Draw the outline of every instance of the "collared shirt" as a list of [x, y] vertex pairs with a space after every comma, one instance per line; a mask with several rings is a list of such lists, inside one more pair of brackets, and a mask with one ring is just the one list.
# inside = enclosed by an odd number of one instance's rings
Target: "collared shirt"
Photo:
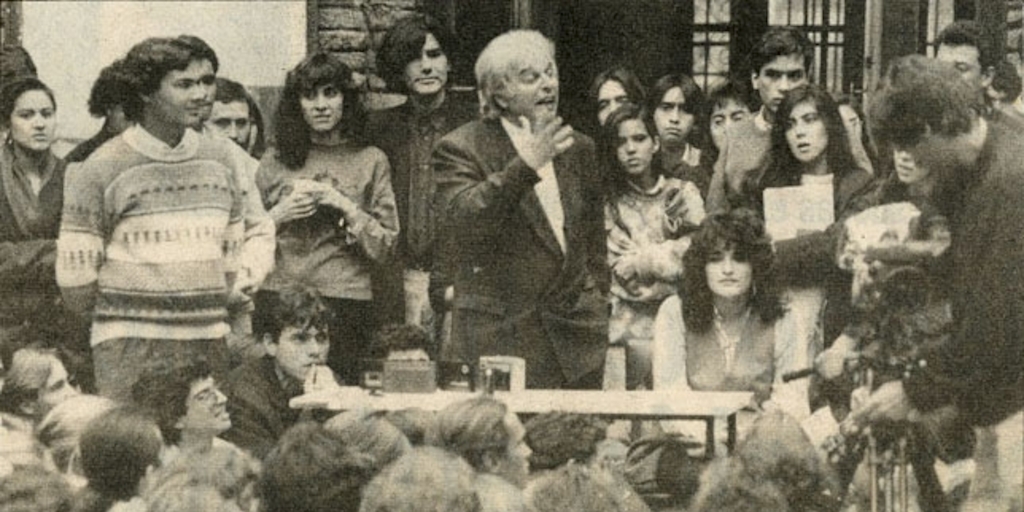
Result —
[[[567, 251], [567, 246], [564, 231], [564, 225], [565, 219], [563, 206], [560, 197], [560, 191], [554, 169], [553, 161], [550, 161], [536, 171], [540, 179], [534, 186], [534, 191], [538, 198], [542, 208], [563, 253]], [[510, 123], [507, 119], [502, 118], [501, 123], [509, 137], [515, 139], [518, 132], [511, 128]]]

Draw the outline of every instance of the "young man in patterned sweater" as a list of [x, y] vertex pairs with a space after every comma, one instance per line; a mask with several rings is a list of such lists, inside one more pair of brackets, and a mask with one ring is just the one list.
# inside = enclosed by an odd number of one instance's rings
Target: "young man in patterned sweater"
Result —
[[133, 47], [124, 59], [128, 80], [125, 113], [136, 124], [103, 146], [79, 167], [70, 169], [66, 181], [66, 197], [58, 244], [57, 281], [69, 306], [92, 316], [91, 340], [98, 391], [104, 396], [124, 401], [142, 370], [153, 363], [185, 362], [202, 355], [218, 374], [226, 357], [227, 301], [238, 271], [238, 255], [243, 237], [243, 198], [236, 179], [239, 163], [226, 142], [204, 137], [190, 130], [212, 99], [218, 60], [212, 49], [197, 37], [150, 38]]

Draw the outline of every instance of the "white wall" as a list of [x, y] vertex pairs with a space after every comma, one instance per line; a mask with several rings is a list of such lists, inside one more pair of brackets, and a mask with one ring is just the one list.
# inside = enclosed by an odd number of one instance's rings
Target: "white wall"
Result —
[[54, 90], [58, 101], [59, 137], [67, 139], [86, 139], [97, 131], [101, 122], [88, 116], [87, 102], [91, 86], [102, 68], [126, 53], [131, 46], [147, 37], [192, 34], [204, 39], [217, 53], [220, 63], [219, 75], [236, 80], [248, 86], [281, 86], [286, 72], [305, 55], [306, 10], [304, 1], [105, 1], [73, 1], [23, 2], [23, 44], [32, 56], [38, 68], [40, 78]]

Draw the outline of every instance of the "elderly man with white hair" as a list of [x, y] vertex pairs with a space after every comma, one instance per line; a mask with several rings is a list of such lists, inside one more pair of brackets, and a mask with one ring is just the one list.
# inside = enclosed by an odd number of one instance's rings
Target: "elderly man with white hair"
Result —
[[475, 67], [483, 119], [466, 124], [444, 137], [435, 148], [432, 161], [437, 181], [437, 209], [457, 249], [452, 340], [447, 357], [474, 364], [483, 355], [509, 355], [525, 358], [527, 388], [599, 388], [607, 339], [607, 307], [600, 283], [606, 280], [599, 180], [593, 141], [565, 124], [558, 115], [559, 83], [553, 43], [536, 31], [514, 30], [496, 37], [482, 50]]

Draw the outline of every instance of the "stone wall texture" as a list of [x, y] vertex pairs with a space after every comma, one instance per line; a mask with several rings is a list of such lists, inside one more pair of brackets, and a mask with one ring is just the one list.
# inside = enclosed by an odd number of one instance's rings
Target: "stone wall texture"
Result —
[[317, 5], [317, 32], [314, 38], [320, 48], [336, 55], [356, 72], [367, 89], [375, 92], [384, 90], [385, 84], [376, 71], [376, 53], [387, 31], [401, 18], [421, 11], [423, 0], [320, 0]]

